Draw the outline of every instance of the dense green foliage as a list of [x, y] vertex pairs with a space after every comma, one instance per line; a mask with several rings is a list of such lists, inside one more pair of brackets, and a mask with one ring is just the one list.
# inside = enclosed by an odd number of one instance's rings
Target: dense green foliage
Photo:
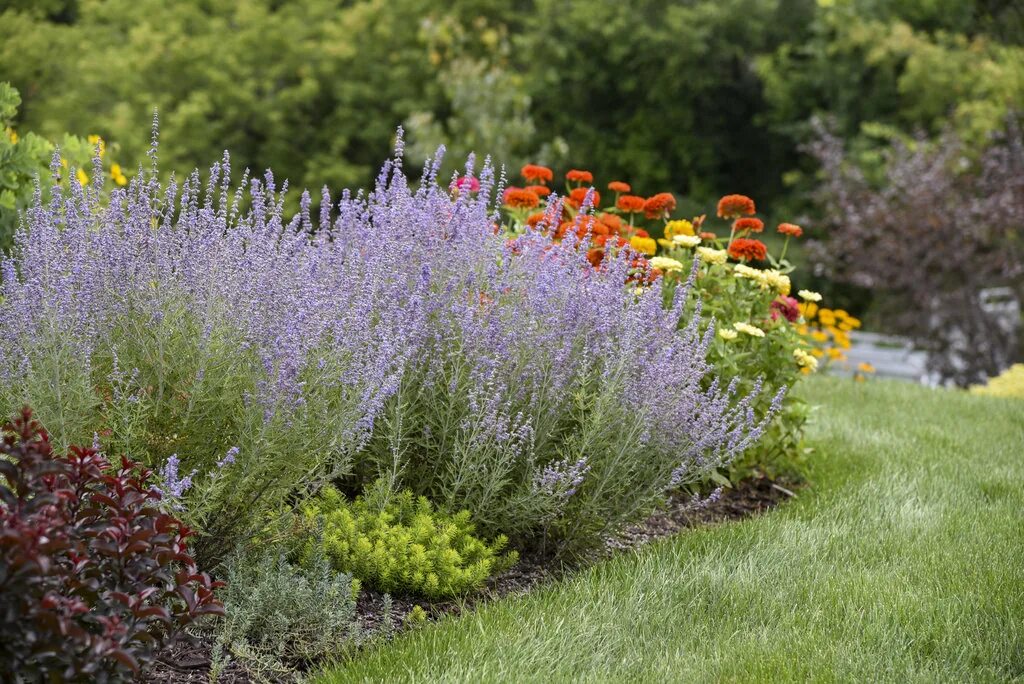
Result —
[[507, 541], [503, 536], [488, 544], [475, 536], [468, 509], [450, 516], [436, 510], [425, 497], [416, 497], [409, 490], [388, 497], [385, 489], [375, 488], [366, 496], [349, 501], [335, 489], [328, 487], [318, 497], [302, 504], [300, 516], [309, 535], [300, 552], [303, 565], [314, 563], [324, 552], [335, 569], [351, 574], [369, 586], [385, 592], [421, 595], [430, 598], [448, 598], [478, 587], [493, 574], [514, 564], [517, 558], [516, 551], [500, 554]]
[[230, 149], [242, 167], [271, 168], [297, 185], [366, 186], [390, 147], [397, 124], [407, 124], [412, 158], [423, 158], [440, 142], [452, 146], [455, 159], [471, 149], [515, 166], [527, 159], [552, 164], [584, 159], [603, 177], [627, 176], [640, 185], [665, 187], [704, 199], [725, 189], [777, 200], [783, 173], [798, 166], [797, 144], [807, 132], [803, 124], [812, 113], [836, 114], [846, 134], [865, 139], [941, 127], [948, 118], [976, 140], [998, 123], [1008, 105], [1020, 102], [1024, 81], [1024, 11], [1018, 3], [992, 0], [710, 0], [597, 3], [586, 0], [529, 0], [514, 4], [485, 0], [456, 0], [442, 6], [427, 0], [297, 0], [210, 0], [200, 3], [167, 3], [160, 0], [52, 0], [46, 3], [10, 2], [0, 18], [0, 73], [21, 90], [26, 105], [18, 125], [54, 140], [64, 134], [93, 132], [125, 143], [126, 159], [141, 159], [152, 108], [160, 108], [174, 168], [184, 173]]
[[625, 554], [562, 583], [522, 598], [513, 598], [401, 638], [387, 647], [320, 678], [318, 682], [405, 681], [545, 682], [550, 681], [885, 681], [1012, 681], [1021, 675], [1024, 645], [1019, 618], [1024, 610], [1020, 581], [1024, 558], [1024, 463], [1019, 456], [1024, 419], [1017, 403], [886, 382], [857, 384], [846, 380], [810, 379], [806, 399], [821, 406], [809, 434], [819, 453], [811, 460], [813, 486], [773, 513], [736, 523], [698, 529], [635, 554]]

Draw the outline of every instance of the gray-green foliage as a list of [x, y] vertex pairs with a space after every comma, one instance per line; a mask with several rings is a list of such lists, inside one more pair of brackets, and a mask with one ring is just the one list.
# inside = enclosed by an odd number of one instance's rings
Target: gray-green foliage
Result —
[[[356, 614], [359, 582], [350, 575], [333, 571], [322, 555], [313, 556], [302, 568], [288, 563], [283, 552], [270, 548], [258, 552], [238, 553], [229, 561], [225, 578], [227, 585], [220, 593], [227, 613], [218, 624], [214, 660], [214, 672], [221, 670], [232, 658], [240, 661], [249, 673], [261, 681], [278, 681], [291, 678], [312, 662], [320, 663], [341, 657], [365, 641], [368, 635], [362, 628]], [[392, 618], [385, 614], [384, 623], [388, 630]]]

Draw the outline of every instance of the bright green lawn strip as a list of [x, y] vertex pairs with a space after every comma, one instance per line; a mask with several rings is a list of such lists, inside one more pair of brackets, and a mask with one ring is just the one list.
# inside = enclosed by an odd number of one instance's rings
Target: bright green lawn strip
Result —
[[1024, 681], [1024, 403], [884, 382], [861, 385], [835, 379], [814, 379], [805, 392], [820, 408], [810, 434], [818, 450], [810, 471], [812, 486], [783, 508], [759, 518], [697, 530], [601, 564], [573, 578], [522, 598], [502, 600], [458, 619], [449, 619], [404, 635], [333, 670], [322, 682], [375, 681], [913, 681]]

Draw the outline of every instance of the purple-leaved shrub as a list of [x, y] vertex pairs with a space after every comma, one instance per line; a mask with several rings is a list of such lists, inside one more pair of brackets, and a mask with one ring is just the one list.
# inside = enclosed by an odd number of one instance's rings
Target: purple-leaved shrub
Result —
[[100, 205], [99, 186], [72, 187], [44, 202], [38, 192], [11, 254], [0, 266], [0, 414], [29, 402], [59, 445], [96, 437], [106, 451], [129, 454], [171, 477], [164, 492], [181, 497], [182, 515], [205, 534], [196, 551], [218, 557], [263, 524], [264, 513], [333, 479], [355, 490], [380, 478], [395, 491], [408, 487], [450, 510], [469, 508], [481, 530], [527, 540], [542, 530], [567, 547], [584, 547], [652, 508], [674, 486], [698, 480], [756, 440], [765, 424], [754, 421], [750, 400], [716, 384], [700, 389], [709, 371], [696, 318], [679, 330], [680, 309], [663, 310], [659, 291], [623, 286], [630, 263], [623, 256], [596, 272], [570, 238], [558, 245], [537, 231], [510, 243], [496, 234], [493, 196], [500, 184], [485, 163], [479, 193], [454, 193], [436, 179], [441, 157], [425, 167], [422, 181], [414, 188], [401, 172], [401, 144], [369, 194], [321, 195], [318, 221], [311, 214], [311, 197], [303, 192], [300, 213], [285, 221], [283, 195], [271, 172], [231, 188], [228, 156], [212, 167], [205, 187], [196, 171], [182, 183], [157, 181], [154, 143], [153, 165]]

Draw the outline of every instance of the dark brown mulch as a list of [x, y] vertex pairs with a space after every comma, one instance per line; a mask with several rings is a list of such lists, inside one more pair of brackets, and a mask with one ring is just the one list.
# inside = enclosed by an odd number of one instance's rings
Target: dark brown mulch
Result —
[[[787, 487], [765, 478], [751, 478], [732, 488], [722, 490], [719, 500], [696, 506], [688, 499], [679, 497], [641, 524], [630, 527], [606, 545], [606, 549], [593, 560], [672, 536], [684, 529], [753, 516], [770, 509], [795, 494]], [[433, 621], [445, 616], [456, 616], [483, 602], [507, 596], [524, 594], [540, 584], [560, 578], [580, 567], [566, 565], [554, 559], [537, 554], [524, 554], [514, 568], [490, 580], [480, 592], [457, 600], [430, 602], [399, 597], [392, 597], [392, 619], [398, 631], [406, 627], [405, 619], [418, 604]], [[191, 645], [182, 643], [163, 653], [155, 664], [138, 681], [172, 684], [195, 684], [209, 682], [211, 642], [200, 641]], [[360, 595], [357, 612], [366, 632], [377, 630], [383, 623], [384, 595], [370, 590], [364, 590]], [[217, 680], [219, 684], [248, 684], [253, 681], [239, 663], [232, 661]]]

